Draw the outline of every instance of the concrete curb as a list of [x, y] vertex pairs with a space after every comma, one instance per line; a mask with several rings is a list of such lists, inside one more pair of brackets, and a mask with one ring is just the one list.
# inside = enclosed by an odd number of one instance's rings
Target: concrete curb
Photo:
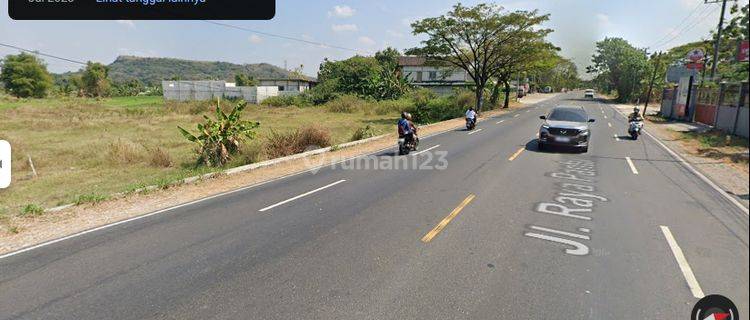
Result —
[[[745, 214], [750, 215], [750, 209], [747, 207], [734, 197], [728, 193], [710, 178], [705, 175], [698, 169], [692, 165], [675, 151], [673, 150], [659, 139], [656, 135], [652, 134], [646, 129], [642, 131], [653, 140], [684, 167], [709, 186], [716, 191]], [[627, 115], [617, 107], [613, 106], [613, 109], [619, 114], [627, 119]]]
[[[382, 139], [390, 135], [384, 134], [375, 137], [349, 142], [342, 144], [308, 151], [301, 153], [274, 159], [227, 169], [224, 170], [186, 178], [171, 182], [167, 186], [175, 186], [184, 184], [188, 184], [222, 175], [230, 175], [255, 170], [260, 168], [267, 167], [328, 152], [335, 148], [340, 149], [359, 145]], [[76, 206], [75, 202], [43, 210], [46, 212], [58, 212]], [[160, 186], [153, 185], [134, 190], [129, 193], [139, 193], [146, 191], [158, 190]], [[545, 101], [555, 97], [555, 94], [532, 103], [525, 103], [521, 102], [522, 106], [518, 109], [526, 108], [527, 106]], [[422, 137], [424, 139], [460, 128], [461, 125]], [[419, 129], [427, 128], [438, 125], [444, 121], [418, 126]], [[116, 198], [122, 197], [128, 194], [123, 192], [112, 194], [109, 197]], [[481, 119], [477, 122], [484, 122], [492, 117]], [[457, 118], [445, 121], [457, 120], [461, 118]], [[352, 158], [363, 156], [360, 155]], [[498, 109], [502, 111], [506, 109]]]
[[[378, 136], [346, 143], [329, 147], [326, 147], [308, 151], [301, 153], [279, 158], [272, 159], [260, 162], [227, 169], [224, 170], [186, 178], [174, 181], [167, 185], [171, 186], [194, 183], [201, 180], [208, 179], [222, 175], [231, 175], [274, 165], [329, 152], [335, 148], [341, 149], [367, 143], [385, 138], [389, 134], [384, 134]], [[76, 206], [75, 202], [43, 210], [46, 212], [58, 212]], [[130, 193], [137, 193], [156, 190], [161, 187], [153, 185], [137, 189]], [[121, 197], [127, 194], [122, 192], [109, 195], [114, 198]]]

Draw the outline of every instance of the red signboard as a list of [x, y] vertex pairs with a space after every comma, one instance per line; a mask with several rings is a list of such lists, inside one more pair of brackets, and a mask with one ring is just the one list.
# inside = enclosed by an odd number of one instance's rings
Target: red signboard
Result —
[[737, 55], [737, 60], [741, 62], [747, 62], [749, 61], [750, 53], [750, 45], [747, 39], [742, 41], [740, 41], [740, 42]]
[[703, 68], [703, 64], [701, 63], [687, 63], [686, 66], [687, 70], [688, 69], [702, 70]]

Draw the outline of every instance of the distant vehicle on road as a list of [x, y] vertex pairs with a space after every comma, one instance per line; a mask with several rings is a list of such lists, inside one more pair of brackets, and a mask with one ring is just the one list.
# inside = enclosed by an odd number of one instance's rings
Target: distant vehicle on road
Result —
[[584, 97], [593, 99], [595, 95], [595, 91], [592, 89], [586, 89], [584, 93]]
[[543, 150], [548, 146], [552, 145], [557, 146], [574, 147], [583, 152], [587, 152], [590, 138], [590, 129], [589, 124], [595, 122], [589, 116], [583, 107], [577, 106], [557, 106], [546, 116], [540, 116], [540, 119], [545, 120], [539, 129], [538, 149]]
[[547, 86], [543, 88], [543, 92], [546, 93], [552, 93], [553, 90], [551, 86]]
[[517, 91], [517, 97], [519, 98], [523, 98], [526, 94], [525, 90], [521, 88], [520, 87]]

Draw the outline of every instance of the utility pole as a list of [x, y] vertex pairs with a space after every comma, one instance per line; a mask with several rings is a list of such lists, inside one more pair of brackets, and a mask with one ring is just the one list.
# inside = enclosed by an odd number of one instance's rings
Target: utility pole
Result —
[[722, 7], [718, 26], [717, 37], [714, 45], [714, 49], [713, 62], [711, 72], [711, 79], [713, 82], [715, 75], [716, 71], [718, 62], [718, 57], [721, 40], [724, 18], [727, 0], [712, 0], [714, 1], [705, 0], [705, 4], [714, 3], [718, 3], [718, 1], [722, 1]]
[[656, 65], [653, 72], [652, 77], [650, 81], [649, 87], [642, 115], [645, 119], [647, 108], [649, 103], [657, 73], [660, 67], [661, 61], [662, 52], [657, 52], [655, 56], [656, 61]]

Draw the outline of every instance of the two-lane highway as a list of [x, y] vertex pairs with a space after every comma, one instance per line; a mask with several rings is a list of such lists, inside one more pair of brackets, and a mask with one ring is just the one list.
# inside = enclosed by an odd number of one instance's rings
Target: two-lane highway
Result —
[[[718, 292], [733, 299], [743, 315], [748, 314], [748, 216], [678, 162], [647, 135], [635, 142], [625, 137], [626, 119], [603, 102], [579, 99], [584, 95], [576, 91], [482, 122], [473, 131], [455, 130], [421, 140], [421, 151], [405, 157], [395, 157], [392, 150], [249, 188], [0, 259], [0, 319], [506, 319], [684, 319], [700, 296]], [[540, 116], [559, 104], [583, 105], [594, 120], [590, 152], [583, 154], [561, 150], [539, 151], [535, 145]]]

